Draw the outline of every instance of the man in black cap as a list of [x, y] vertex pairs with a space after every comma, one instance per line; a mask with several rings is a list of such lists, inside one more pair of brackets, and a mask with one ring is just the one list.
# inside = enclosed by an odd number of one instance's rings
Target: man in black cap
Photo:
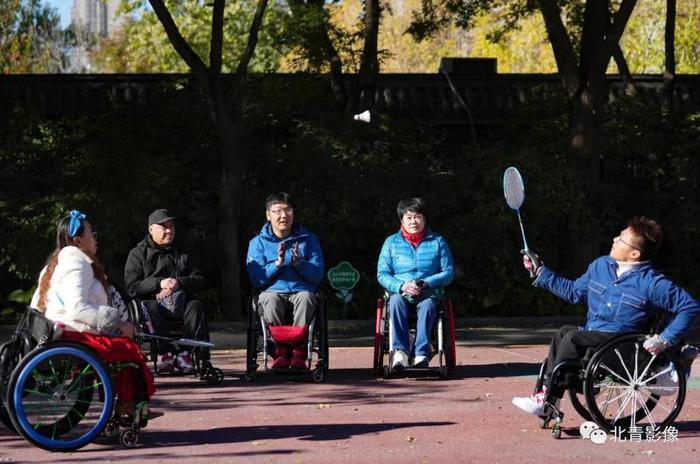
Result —
[[[168, 320], [183, 320], [183, 338], [198, 339], [205, 338], [200, 323], [204, 314], [203, 304], [194, 298], [197, 291], [203, 287], [204, 279], [199, 269], [192, 266], [188, 255], [180, 253], [174, 245], [175, 231], [175, 218], [165, 209], [157, 209], [148, 217], [148, 235], [131, 250], [126, 262], [124, 276], [128, 294], [142, 303], [149, 315], [155, 335], [168, 336]], [[175, 349], [171, 343], [158, 343], [158, 373], [172, 372], [174, 368], [188, 374], [194, 370], [193, 362], [190, 352], [182, 351], [175, 356]]]

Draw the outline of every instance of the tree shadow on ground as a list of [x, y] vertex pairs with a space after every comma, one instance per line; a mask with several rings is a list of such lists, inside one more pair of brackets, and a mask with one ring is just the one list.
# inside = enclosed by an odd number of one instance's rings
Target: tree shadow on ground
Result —
[[291, 438], [309, 441], [323, 441], [346, 440], [358, 435], [372, 434], [394, 430], [415, 427], [441, 427], [455, 424], [454, 422], [436, 421], [437, 422], [371, 423], [315, 424], [283, 425], [232, 427], [228, 427], [203, 430], [179, 431], [154, 431], [143, 435], [143, 442], [145, 446], [156, 446], [161, 447], [250, 442], [255, 441], [284, 439]]

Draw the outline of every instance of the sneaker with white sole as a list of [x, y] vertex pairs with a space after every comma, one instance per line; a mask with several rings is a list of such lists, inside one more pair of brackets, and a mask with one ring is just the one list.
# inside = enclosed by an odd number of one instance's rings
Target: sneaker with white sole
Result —
[[528, 413], [539, 416], [544, 416], [544, 407], [546, 395], [546, 391], [547, 390], [543, 389], [533, 396], [525, 397], [517, 397], [513, 398], [512, 403], [517, 407]]
[[158, 356], [157, 367], [157, 374], [165, 374], [172, 373], [174, 369], [175, 365], [175, 360], [174, 356], [170, 353], [166, 353]]
[[671, 396], [677, 393], [679, 388], [678, 383], [678, 371], [670, 364], [668, 364], [659, 369], [660, 374], [652, 374], [658, 376], [647, 382], [646, 385], [649, 393], [660, 396]]
[[414, 357], [413, 363], [413, 367], [416, 368], [428, 368], [429, 366], [429, 360], [427, 356], [419, 355]]
[[403, 370], [409, 366], [409, 360], [408, 356], [404, 351], [400, 350], [396, 350], [393, 355], [392, 370]]
[[176, 365], [177, 369], [186, 374], [192, 373], [194, 370], [194, 365], [192, 357], [189, 352], [183, 351], [178, 354], [176, 360]]

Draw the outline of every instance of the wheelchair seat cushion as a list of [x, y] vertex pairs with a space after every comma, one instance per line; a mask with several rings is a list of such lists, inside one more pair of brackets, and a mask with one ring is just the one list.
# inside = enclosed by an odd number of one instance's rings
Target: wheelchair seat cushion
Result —
[[270, 326], [269, 329], [272, 337], [277, 344], [286, 345], [296, 345], [304, 342], [308, 332], [308, 326], [298, 327], [300, 326]]

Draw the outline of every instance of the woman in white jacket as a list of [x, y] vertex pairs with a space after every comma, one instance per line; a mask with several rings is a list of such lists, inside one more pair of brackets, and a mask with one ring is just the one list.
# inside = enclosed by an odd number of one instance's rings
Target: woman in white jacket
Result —
[[153, 380], [139, 347], [132, 339], [135, 332], [133, 325], [121, 319], [119, 310], [109, 305], [108, 300], [109, 285], [104, 271], [96, 260], [97, 246], [96, 233], [84, 214], [75, 210], [58, 222], [56, 248], [49, 256], [46, 265], [40, 275], [38, 287], [32, 299], [31, 306], [44, 313], [46, 317], [63, 327], [61, 338], [76, 341], [88, 346], [105, 362], [131, 361], [140, 364], [143, 375], [134, 377], [133, 370], [122, 370], [117, 373], [115, 385], [120, 412], [129, 413], [136, 401], [148, 401], [155, 391]]

